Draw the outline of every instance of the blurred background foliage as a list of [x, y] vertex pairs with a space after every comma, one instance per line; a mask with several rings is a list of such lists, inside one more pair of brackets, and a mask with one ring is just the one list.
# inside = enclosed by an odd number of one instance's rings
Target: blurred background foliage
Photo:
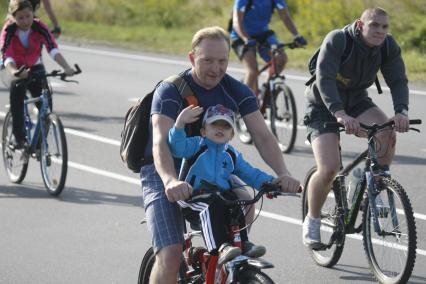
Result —
[[[136, 47], [143, 50], [161, 52], [182, 54], [188, 51], [193, 32], [204, 26], [215, 25], [226, 27], [233, 5], [234, 0], [60, 0], [51, 0], [62, 26], [64, 38], [74, 38], [93, 40], [124, 46]], [[426, 60], [426, 0], [400, 0], [396, 1], [384, 0], [287, 0], [292, 17], [302, 35], [309, 41], [309, 47], [305, 50], [293, 51], [302, 60], [295, 60], [296, 65], [304, 66], [307, 59], [320, 44], [325, 35], [331, 30], [342, 27], [358, 18], [365, 8], [379, 6], [388, 11], [391, 22], [391, 32], [402, 47], [405, 55], [414, 56], [423, 60], [406, 59], [407, 63], [415, 65], [409, 66], [408, 70], [426, 70]], [[275, 13], [271, 26], [276, 32], [281, 40], [289, 41], [293, 38]], [[8, 1], [3, 1], [0, 5], [0, 12], [6, 14]], [[43, 20], [47, 18], [42, 8], [39, 15]]]

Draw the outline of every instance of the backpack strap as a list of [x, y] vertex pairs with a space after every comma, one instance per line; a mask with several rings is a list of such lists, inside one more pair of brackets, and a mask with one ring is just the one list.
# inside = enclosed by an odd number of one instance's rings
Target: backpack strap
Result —
[[[385, 40], [381, 48], [381, 64], [386, 61], [386, 60], [388, 56], [388, 37], [386, 36]], [[377, 75], [376, 74], [375, 83], [376, 87], [379, 94], [382, 94], [383, 92]]]
[[229, 148], [227, 148], [226, 151], [231, 157], [232, 160], [234, 165], [234, 169], [235, 169], [236, 163], [236, 155], [234, 151], [233, 151]]
[[183, 73], [178, 74], [180, 75], [174, 75], [167, 78], [164, 80], [167, 82], [173, 83], [177, 89], [180, 95], [187, 101], [188, 105], [193, 105], [197, 106], [198, 104], [198, 100], [190, 86], [186, 80]]
[[[184, 181], [186, 178], [191, 167], [199, 157], [202, 154], [208, 150], [208, 146], [207, 145], [203, 145], [192, 157], [183, 161], [182, 167], [179, 174], [179, 179], [180, 181]], [[192, 179], [188, 182], [192, 185], [190, 186], [194, 186], [195, 178], [195, 176], [191, 178]]]
[[346, 28], [343, 29], [345, 36], [345, 48], [341, 58], [341, 65], [344, 64], [349, 57], [352, 51], [353, 45], [353, 39], [350, 34], [348, 29]]
[[[341, 57], [340, 65], [344, 64], [349, 57], [352, 50], [353, 44], [353, 40], [349, 33], [348, 29], [345, 28], [341, 30], [343, 30], [345, 37], [345, 47], [343, 53]], [[310, 86], [316, 79], [316, 72], [309, 70], [313, 74], [312, 75], [309, 80], [305, 83], [305, 86]], [[313, 57], [317, 58], [320, 51], [320, 47], [315, 53]], [[315, 62], [316, 64], [316, 59]]]

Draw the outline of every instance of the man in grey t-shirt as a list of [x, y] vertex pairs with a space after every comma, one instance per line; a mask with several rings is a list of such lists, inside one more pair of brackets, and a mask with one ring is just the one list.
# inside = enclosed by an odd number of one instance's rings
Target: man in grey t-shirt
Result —
[[[395, 114], [392, 118], [395, 122], [395, 130], [399, 132], [407, 132], [409, 127], [408, 110], [408, 83], [400, 48], [392, 36], [388, 34], [389, 20], [387, 12], [380, 8], [372, 8], [364, 11], [360, 18], [343, 30], [334, 30], [326, 36], [321, 46], [317, 60], [316, 71], [317, 80], [306, 91], [307, 106], [305, 120], [308, 130], [308, 138], [311, 143], [318, 170], [313, 175], [307, 189], [309, 193], [309, 211], [303, 223], [303, 243], [313, 249], [321, 247], [320, 232], [320, 211], [330, 189], [332, 181], [340, 168], [339, 133], [337, 129], [324, 128], [324, 122], [336, 121], [344, 125], [347, 133], [362, 136], [360, 129], [360, 123], [369, 124], [382, 124], [389, 120], [385, 113], [368, 97], [367, 88], [374, 83], [377, 73], [379, 69], [391, 91]], [[395, 152], [396, 136], [394, 130], [388, 130], [377, 135], [380, 145], [379, 162], [383, 169], [388, 169]], [[347, 58], [342, 63], [342, 58], [347, 44], [353, 45]], [[345, 32], [349, 34], [353, 42], [348, 41]]]

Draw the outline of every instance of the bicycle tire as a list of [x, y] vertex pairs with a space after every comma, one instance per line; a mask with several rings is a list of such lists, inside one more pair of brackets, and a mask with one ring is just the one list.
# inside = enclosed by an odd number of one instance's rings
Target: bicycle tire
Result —
[[5, 117], [2, 133], [2, 152], [4, 165], [9, 179], [12, 183], [16, 183], [18, 184], [22, 182], [26, 175], [28, 167], [29, 157], [27, 152], [25, 149], [21, 149], [17, 150], [10, 147], [11, 144], [14, 139], [12, 132], [12, 115], [10, 111], [8, 111]]
[[59, 195], [62, 191], [65, 185], [66, 177], [67, 174], [68, 158], [66, 138], [63, 126], [61, 121], [57, 115], [51, 112], [46, 118], [45, 122], [45, 136], [42, 140], [40, 152], [40, 165], [44, 184], [48, 193], [55, 196]]
[[[339, 260], [343, 252], [345, 240], [344, 227], [342, 218], [338, 217], [337, 210], [338, 204], [337, 195], [333, 193], [333, 198], [327, 197], [327, 198], [321, 210], [321, 239], [326, 245], [329, 241], [331, 236], [335, 231], [339, 227], [342, 233], [337, 234], [337, 238], [333, 245], [329, 249], [316, 251], [308, 248], [309, 253], [313, 259], [318, 265], [329, 268], [334, 266]], [[304, 220], [308, 212], [308, 185], [312, 175], [316, 172], [317, 168], [313, 167], [307, 173], [304, 183], [304, 189], [302, 196], [302, 220]], [[324, 225], [326, 221], [334, 225], [335, 226], [331, 233], [329, 232], [329, 228]]]
[[[155, 261], [155, 254], [152, 246], [146, 252], [142, 260], [141, 265], [139, 271], [138, 280], [138, 284], [149, 284], [150, 282], [150, 277]], [[184, 261], [182, 260], [179, 273], [181, 278], [186, 276], [186, 267]], [[179, 280], [177, 276], [177, 280], [176, 283], [187, 283], [186, 279]], [[193, 282], [198, 284], [200, 282]]]
[[239, 114], [236, 119], [236, 123], [235, 124], [237, 132], [237, 135], [240, 141], [245, 144], [250, 144], [254, 141], [253, 140], [242, 118]]
[[270, 121], [271, 125], [271, 129], [273, 133], [278, 140], [280, 148], [283, 153], [290, 153], [293, 149], [295, 142], [297, 134], [297, 109], [295, 99], [293, 93], [289, 87], [282, 83], [278, 83], [280, 84], [276, 84], [273, 98], [271, 100], [270, 107], [274, 106], [274, 111], [271, 110]]
[[138, 284], [149, 284], [150, 276], [155, 260], [155, 256], [154, 251], [152, 247], [150, 247], [145, 254], [141, 263], [138, 279]]
[[[410, 277], [414, 267], [416, 257], [417, 239], [416, 226], [412, 207], [409, 199], [403, 187], [395, 180], [387, 177], [383, 177], [380, 183], [380, 191], [379, 195], [386, 210], [381, 209], [378, 216], [380, 225], [386, 231], [393, 232], [397, 229], [400, 234], [388, 235], [384, 237], [378, 236], [375, 232], [369, 203], [366, 204], [366, 210], [363, 210], [363, 242], [364, 248], [370, 268], [376, 280], [382, 283], [406, 283]], [[397, 214], [396, 208], [402, 209], [403, 213]], [[393, 199], [394, 203], [393, 210], [389, 203]], [[397, 228], [394, 223], [396, 219], [399, 221]], [[373, 240], [373, 233], [378, 239]], [[397, 270], [398, 264], [402, 266]]]
[[274, 284], [274, 281], [267, 275], [263, 272], [256, 268], [252, 267], [249, 266], [238, 273], [237, 279], [237, 283], [246, 284]]

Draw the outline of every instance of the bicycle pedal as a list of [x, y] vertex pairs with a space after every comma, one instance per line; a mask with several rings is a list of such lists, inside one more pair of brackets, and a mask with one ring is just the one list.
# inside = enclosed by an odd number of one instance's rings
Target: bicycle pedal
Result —
[[320, 243], [310, 248], [314, 251], [324, 251], [329, 248], [328, 245], [327, 245], [323, 243]]

